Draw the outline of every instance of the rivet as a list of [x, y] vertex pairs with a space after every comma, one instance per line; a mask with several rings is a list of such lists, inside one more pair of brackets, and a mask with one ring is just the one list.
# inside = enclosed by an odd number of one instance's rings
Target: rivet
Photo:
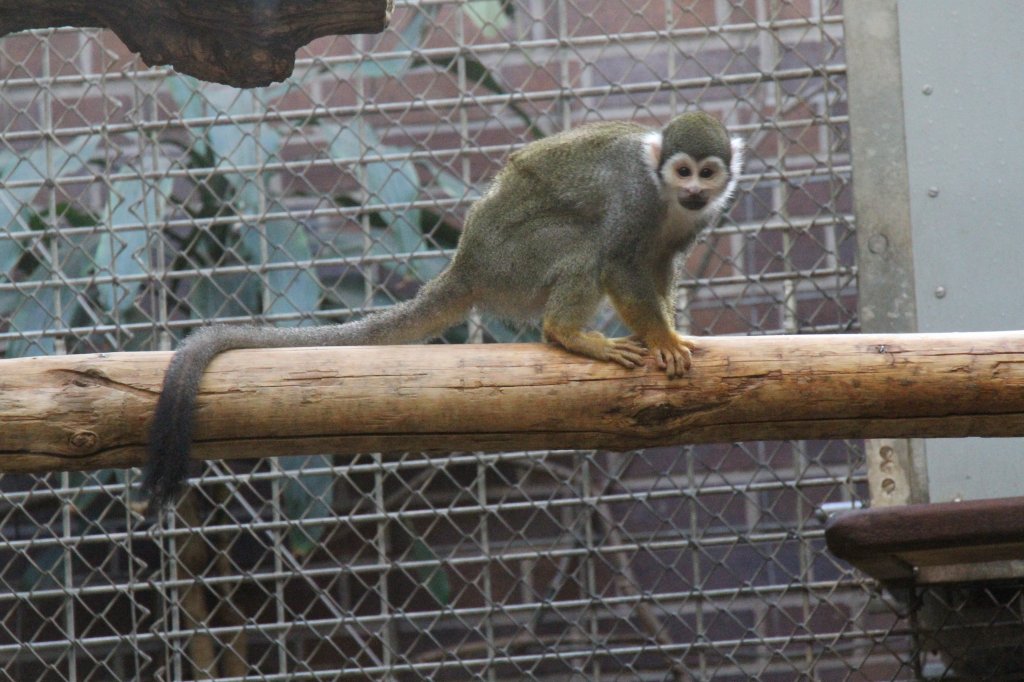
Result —
[[868, 247], [870, 252], [874, 254], [879, 255], [887, 251], [889, 243], [887, 236], [883, 234], [873, 234], [868, 241]]

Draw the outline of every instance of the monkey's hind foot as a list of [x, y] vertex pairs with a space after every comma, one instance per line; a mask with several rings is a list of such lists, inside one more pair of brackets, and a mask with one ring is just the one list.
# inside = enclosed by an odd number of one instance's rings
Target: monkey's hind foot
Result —
[[653, 355], [659, 368], [664, 370], [669, 378], [679, 378], [692, 366], [692, 350], [696, 348], [695, 342], [672, 331], [669, 336], [664, 339], [652, 340], [647, 340], [646, 345], [648, 349]]

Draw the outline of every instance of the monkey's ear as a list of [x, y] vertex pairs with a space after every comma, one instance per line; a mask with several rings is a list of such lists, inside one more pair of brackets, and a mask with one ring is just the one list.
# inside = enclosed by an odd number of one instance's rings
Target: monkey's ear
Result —
[[661, 131], [651, 131], [645, 134], [642, 141], [643, 155], [644, 162], [647, 164], [656, 182], [660, 184], [661, 180], [658, 173], [661, 157], [663, 142], [663, 135]]
[[735, 182], [739, 175], [743, 169], [747, 147], [744, 139], [737, 136], [730, 139], [731, 154], [730, 169], [730, 173], [731, 179]]
[[739, 137], [730, 138], [731, 157], [729, 168], [729, 182], [720, 196], [713, 204], [714, 210], [723, 213], [729, 209], [735, 197], [738, 185], [738, 178], [743, 169], [746, 150], [745, 141]]

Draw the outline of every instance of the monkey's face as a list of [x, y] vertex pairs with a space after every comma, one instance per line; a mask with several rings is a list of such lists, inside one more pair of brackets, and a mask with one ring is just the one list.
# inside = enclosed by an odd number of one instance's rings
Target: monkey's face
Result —
[[729, 182], [729, 172], [728, 165], [718, 155], [695, 159], [683, 151], [672, 156], [664, 166], [662, 175], [664, 181], [681, 206], [687, 210], [698, 211], [702, 210], [722, 194]]

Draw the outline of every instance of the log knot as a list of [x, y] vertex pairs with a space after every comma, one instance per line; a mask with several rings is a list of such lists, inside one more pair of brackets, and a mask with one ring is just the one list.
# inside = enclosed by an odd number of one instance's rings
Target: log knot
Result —
[[97, 451], [99, 444], [99, 437], [95, 432], [87, 430], [79, 430], [70, 435], [68, 442], [69, 446], [75, 454], [87, 455]]
[[642, 427], [655, 427], [663, 425], [670, 420], [683, 417], [694, 412], [694, 409], [668, 403], [661, 403], [647, 406], [637, 411], [633, 416], [634, 423]]

